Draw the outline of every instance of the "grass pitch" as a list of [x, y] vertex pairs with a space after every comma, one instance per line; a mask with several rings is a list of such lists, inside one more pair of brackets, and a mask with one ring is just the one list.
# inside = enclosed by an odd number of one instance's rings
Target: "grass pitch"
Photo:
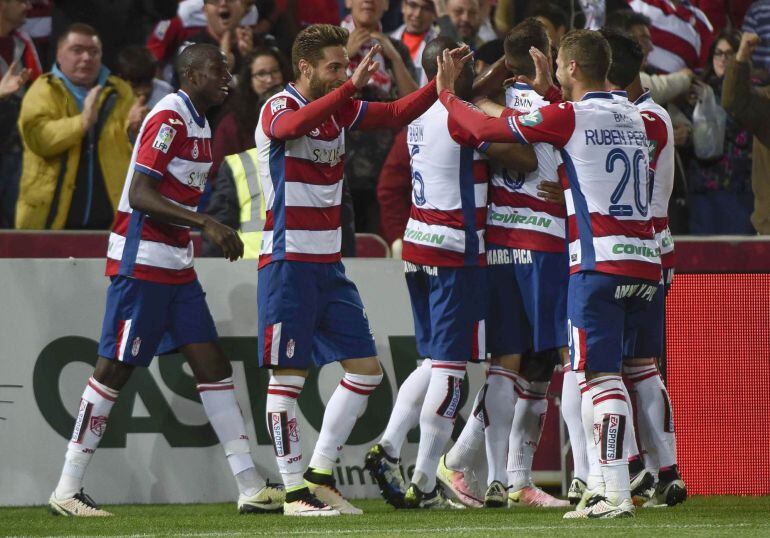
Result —
[[425, 511], [396, 511], [378, 500], [355, 501], [366, 513], [362, 516], [346, 516], [327, 518], [291, 518], [276, 514], [262, 515], [237, 515], [234, 504], [180, 505], [125, 505], [104, 507], [114, 512], [115, 517], [100, 519], [77, 519], [51, 516], [44, 507], [0, 508], [0, 536], [121, 536], [127, 538], [150, 536], [210, 537], [215, 536], [282, 536], [286, 535], [397, 536], [407, 537], [428, 535], [463, 536], [570, 536], [611, 536], [655, 538], [670, 536], [697, 536], [770, 537], [770, 497], [694, 497], [677, 508], [639, 509], [635, 519], [613, 520], [561, 520], [563, 510], [520, 508], [505, 510]]

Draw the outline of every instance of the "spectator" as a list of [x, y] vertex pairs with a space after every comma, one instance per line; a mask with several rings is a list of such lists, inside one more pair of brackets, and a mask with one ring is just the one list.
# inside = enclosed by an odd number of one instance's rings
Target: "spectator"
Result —
[[[722, 150], [718, 156], [705, 160], [697, 156], [697, 142], [692, 135], [685, 137], [675, 131], [675, 140], [686, 160], [689, 211], [690, 215], [689, 230], [691, 234], [754, 234], [750, 219], [753, 201], [750, 185], [752, 138], [748, 131], [728, 117], [725, 125]], [[683, 123], [692, 125], [696, 101], [703, 105], [716, 96], [716, 104], [721, 102], [722, 85], [728, 61], [734, 57], [740, 42], [740, 33], [728, 30], [720, 32], [711, 49], [707, 66], [701, 79], [695, 83], [689, 95], [680, 101], [679, 106], [669, 106], [674, 127], [680, 129]], [[720, 116], [726, 115], [723, 109], [717, 104], [717, 112], [700, 121], [707, 121], [709, 138], [719, 137], [719, 130], [716, 126]]]
[[651, 21], [651, 33], [653, 48], [648, 57], [648, 67], [655, 71], [665, 73], [670, 73], [687, 68], [695, 70], [703, 66], [708, 55], [713, 37], [713, 28], [705, 14], [699, 9], [691, 5], [688, 0], [627, 0], [633, 11], [646, 15]]
[[34, 81], [41, 73], [41, 67], [33, 44], [29, 37], [18, 29], [24, 25], [30, 4], [22, 0], [0, 0], [0, 228], [13, 228], [15, 210], [18, 194], [22, 160], [20, 139], [16, 125], [26, 82], [30, 80]]
[[[702, 10], [712, 24], [715, 32], [718, 32], [726, 28], [740, 29], [743, 25], [744, 17], [753, 0], [692, 0], [692, 4]], [[753, 3], [760, 3], [761, 1]]]
[[770, 78], [770, 0], [759, 0], [752, 3], [744, 19], [742, 31], [758, 35], [761, 40], [754, 52], [752, 59], [752, 64], [754, 68], [753, 77], [758, 78], [765, 84]]
[[752, 185], [754, 196], [754, 210], [751, 218], [753, 226], [759, 234], [770, 235], [770, 87], [754, 88], [750, 78], [752, 56], [762, 39], [755, 34], [744, 33], [741, 40], [738, 51], [733, 61], [729, 61], [723, 83], [722, 104], [732, 119], [753, 134], [752, 177]]
[[436, 17], [435, 5], [432, 0], [402, 0], [402, 12], [404, 23], [391, 34], [392, 39], [401, 41], [408, 49], [416, 74], [416, 80], [421, 88], [428, 82], [421, 65], [420, 60], [426, 43], [437, 36], [437, 32], [433, 27]]
[[534, 8], [531, 12], [531, 16], [539, 20], [545, 27], [553, 48], [558, 50], [561, 39], [569, 29], [568, 18], [565, 12], [560, 7], [550, 3], [544, 3]]
[[480, 25], [477, 33], [479, 41], [483, 44], [499, 38], [492, 20], [492, 0], [479, 0], [479, 13]]
[[34, 44], [43, 69], [48, 70], [50, 66], [49, 57], [50, 59], [49, 47], [52, 28], [52, 22], [53, 0], [31, 0], [31, 7], [27, 15], [26, 21], [21, 29], [25, 33], [31, 38]]
[[161, 64], [168, 67], [164, 77], [168, 81], [173, 82], [173, 59], [185, 43], [209, 43], [218, 46], [227, 55], [230, 71], [237, 72], [240, 68], [240, 60], [253, 49], [253, 34], [252, 27], [257, 24], [258, 15], [255, 7], [245, 0], [184, 0], [179, 3], [176, 17], [158, 22], [147, 41], [147, 47]]
[[267, 98], [289, 81], [288, 63], [276, 49], [260, 48], [253, 52], [244, 63], [238, 75], [235, 91], [225, 106], [225, 112], [218, 124], [213, 139], [212, 151], [213, 163], [209, 177], [218, 178], [217, 171], [226, 155], [235, 155], [255, 147], [255, 133], [261, 108]]
[[158, 62], [144, 45], [130, 45], [120, 51], [117, 58], [117, 75], [131, 86], [134, 95], [145, 107], [149, 111], [165, 96], [174, 91], [172, 86], [166, 82], [157, 78]]
[[16, 227], [30, 229], [109, 229], [119, 201], [132, 151], [126, 128], [127, 119], [134, 100], [130, 86], [109, 72], [101, 63], [101, 42], [93, 27], [76, 22], [60, 36], [57, 45], [57, 62], [52, 71], [41, 76], [32, 84], [23, 100], [18, 124], [24, 151], [22, 175], [16, 217]]
[[[688, 67], [675, 72], [666, 74], [650, 74], [644, 71], [640, 72], [642, 86], [649, 89], [653, 100], [660, 105], [665, 105], [688, 91], [693, 80], [694, 74]], [[647, 16], [628, 9], [623, 9], [608, 16], [607, 22], [608, 26], [625, 32], [634, 37], [640, 44], [644, 53], [643, 69], [647, 68], [647, 59], [653, 47], [650, 29], [651, 22]]]
[[447, 36], [456, 41], [461, 41], [469, 45], [474, 51], [484, 43], [479, 34], [479, 30], [482, 22], [481, 18], [480, 5], [478, 0], [447, 0], [446, 5], [446, 14], [439, 17], [438, 22], [441, 36]]
[[[383, 49], [379, 58], [380, 70], [373, 74], [367, 86], [360, 92], [361, 98], [370, 101], [391, 101], [410, 93], [418, 88], [411, 59], [407, 47], [401, 42], [384, 35], [380, 30], [380, 19], [386, 6], [385, 0], [347, 0], [352, 12], [342, 21], [341, 26], [350, 32], [347, 49], [350, 59], [350, 70], [354, 69], [369, 50], [377, 43], [381, 44]], [[376, 194], [376, 184], [382, 165], [393, 142], [394, 133], [386, 129], [370, 131], [352, 131], [346, 134], [345, 180], [350, 189], [354, 202], [356, 231], [376, 233], [379, 227], [379, 215]]]

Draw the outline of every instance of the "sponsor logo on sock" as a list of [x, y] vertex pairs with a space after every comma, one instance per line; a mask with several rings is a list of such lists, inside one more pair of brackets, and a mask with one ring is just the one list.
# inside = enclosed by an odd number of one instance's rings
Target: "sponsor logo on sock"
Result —
[[602, 420], [602, 430], [601, 461], [604, 462], [620, 460], [623, 456], [623, 439], [625, 427], [625, 416], [616, 414], [605, 414]]
[[85, 434], [85, 430], [84, 425], [88, 424], [92, 410], [93, 404], [84, 399], [81, 399], [78, 415], [75, 424], [71, 441], [75, 443], [82, 443], [83, 437]]
[[290, 453], [290, 442], [287, 427], [287, 415], [285, 411], [279, 412], [268, 412], [268, 422], [270, 426], [270, 432], [272, 439], [275, 453], [277, 457], [283, 457]]
[[483, 423], [485, 429], [489, 426], [488, 414], [486, 413], [485, 404], [486, 393], [488, 388], [487, 383], [482, 387], [478, 403], [476, 407], [473, 411], [473, 416]]
[[437, 411], [440, 416], [454, 420], [459, 410], [459, 406], [462, 395], [462, 379], [454, 376], [448, 376], [447, 381], [447, 395]]
[[92, 416], [89, 423], [89, 428], [94, 435], [101, 438], [103, 435], [106, 428], [107, 420], [107, 416]]
[[290, 441], [295, 442], [299, 442], [299, 435], [297, 422], [296, 417], [288, 421], [288, 437]]

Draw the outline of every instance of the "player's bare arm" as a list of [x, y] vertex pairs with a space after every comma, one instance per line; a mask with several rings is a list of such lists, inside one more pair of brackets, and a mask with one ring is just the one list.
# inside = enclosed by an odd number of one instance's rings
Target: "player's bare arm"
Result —
[[226, 258], [232, 262], [243, 256], [243, 243], [235, 230], [219, 222], [207, 215], [191, 211], [178, 206], [170, 202], [157, 192], [157, 180], [141, 172], [135, 171], [129, 193], [129, 203], [134, 211], [140, 211], [155, 220], [163, 222], [200, 228], [214, 243], [221, 247]]
[[485, 153], [490, 158], [496, 161], [509, 170], [513, 170], [523, 173], [528, 173], [537, 169], [538, 165], [538, 161], [533, 148], [528, 145], [493, 143], [489, 147]]

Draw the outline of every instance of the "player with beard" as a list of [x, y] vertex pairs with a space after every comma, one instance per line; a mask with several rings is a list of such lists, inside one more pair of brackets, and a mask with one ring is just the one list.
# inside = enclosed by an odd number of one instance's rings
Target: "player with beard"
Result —
[[[441, 99], [451, 116], [476, 137], [490, 141], [529, 143], [546, 142], [559, 149], [564, 166], [562, 180], [567, 205], [570, 276], [567, 304], [570, 354], [573, 369], [586, 372], [587, 383], [583, 398], [591, 398], [591, 413], [584, 413], [584, 426], [595, 434], [606, 494], [592, 506], [565, 514], [566, 518], [612, 518], [633, 516], [628, 465], [624, 452], [625, 436], [631, 428], [629, 406], [620, 376], [624, 335], [633, 327], [634, 313], [648, 307], [654, 296], [661, 275], [659, 249], [655, 241], [649, 205], [648, 146], [644, 123], [638, 110], [626, 100], [617, 99], [605, 89], [610, 60], [609, 44], [601, 35], [593, 31], [579, 30], [568, 33], [562, 40], [557, 59], [557, 76], [567, 102], [549, 105], [524, 116], [494, 119], [475, 110], [453, 95], [454, 67], [451, 62], [441, 60], [437, 80]], [[541, 61], [535, 60], [537, 74], [550, 79], [550, 65], [543, 71]], [[543, 54], [533, 48], [532, 57], [544, 58]]]
[[[353, 100], [353, 96], [379, 67], [373, 59], [380, 51], [377, 45], [366, 55], [348, 80], [347, 30], [332, 25], [312, 25], [299, 33], [291, 51], [296, 81], [264, 104], [255, 136], [259, 159], [259, 170], [267, 211], [258, 276], [259, 366], [272, 369], [266, 404], [268, 426], [287, 493], [284, 514], [299, 516], [321, 516], [362, 513], [345, 499], [336, 488], [332, 470], [357, 418], [383, 377], [365, 310], [355, 285], [346, 277], [341, 260], [340, 208], [345, 152], [345, 129], [401, 128], [425, 112], [436, 100], [435, 82], [390, 104]], [[318, 367], [338, 361], [346, 373], [327, 404], [319, 438], [306, 472], [302, 456], [295, 408], [310, 367]], [[458, 69], [470, 58], [466, 49], [455, 49], [452, 57]]]
[[196, 210], [211, 164], [211, 133], [205, 114], [208, 109], [224, 102], [231, 77], [222, 54], [215, 46], [201, 44], [188, 47], [178, 58], [177, 68], [182, 85], [181, 91], [165, 96], [148, 114], [140, 130], [110, 238], [106, 273], [111, 279], [96, 366], [83, 395], [59, 482], [48, 503], [53, 514], [83, 517], [98, 517], [112, 515], [98, 507], [82, 488], [84, 473], [105, 431], [109, 413], [136, 366], [147, 367], [155, 355], [181, 351], [191, 367], [206, 414], [223, 447], [240, 492], [238, 507], [242, 513], [280, 509], [284, 492], [268, 485], [259, 475], [252, 460], [244, 421], [235, 397], [231, 366], [218, 344], [215, 326], [193, 267], [193, 247], [189, 228], [199, 228], [232, 262], [243, 255], [243, 244], [234, 230]]

